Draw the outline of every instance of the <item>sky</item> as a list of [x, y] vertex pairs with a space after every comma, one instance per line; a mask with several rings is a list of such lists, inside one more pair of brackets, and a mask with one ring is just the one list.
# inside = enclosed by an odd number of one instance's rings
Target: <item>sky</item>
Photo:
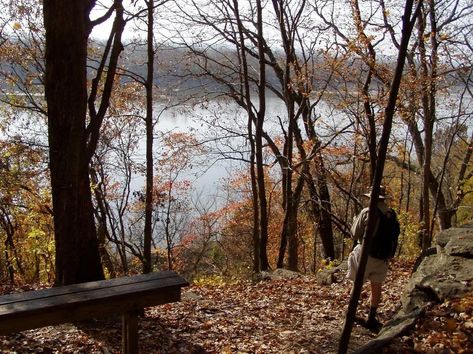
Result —
[[[112, 18], [100, 25], [94, 27], [91, 36], [96, 39], [107, 39], [109, 35], [112, 26], [113, 20], [113, 15]], [[103, 1], [97, 1], [97, 4], [92, 11], [90, 18], [94, 20], [102, 16], [106, 11], [104, 7], [105, 4], [110, 4], [113, 2], [109, 0]]]

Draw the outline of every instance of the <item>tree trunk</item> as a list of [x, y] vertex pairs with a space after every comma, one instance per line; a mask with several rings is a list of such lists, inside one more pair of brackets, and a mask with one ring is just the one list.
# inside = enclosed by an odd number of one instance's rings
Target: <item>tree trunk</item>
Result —
[[86, 0], [70, 2], [59, 0], [44, 0], [43, 5], [46, 34], [46, 58], [45, 92], [48, 108], [49, 153], [56, 247], [56, 284], [61, 285], [95, 280], [104, 278], [99, 252], [93, 213], [88, 167], [89, 163], [86, 134], [87, 90], [87, 77], [86, 64], [89, 27], [88, 16], [91, 2]]
[[149, 273], [152, 271], [151, 256], [152, 230], [153, 196], [153, 180], [154, 176], [153, 171], [153, 132], [154, 128], [153, 119], [153, 98], [154, 58], [153, 40], [154, 8], [154, 0], [147, 0], [148, 23], [147, 24], [147, 54], [148, 58], [147, 65], [147, 75], [145, 84], [146, 92], [146, 170], [145, 215], [143, 261], [143, 273]]
[[[106, 201], [101, 189], [99, 185], [99, 179], [98, 174], [95, 168], [90, 168], [89, 173], [92, 183], [97, 186], [94, 190], [94, 194], [97, 205], [94, 211], [95, 217], [97, 221], [97, 237], [98, 239], [100, 256], [102, 260], [104, 266], [107, 270], [109, 274], [112, 278], [116, 277], [115, 267], [109, 254], [106, 248], [106, 242], [111, 239], [110, 233], [107, 227], [107, 223], [108, 217], [106, 209]], [[118, 247], [118, 252], [120, 253], [119, 249]]]
[[260, 231], [261, 226], [260, 217], [259, 193], [257, 180], [256, 161], [256, 147], [255, 138], [253, 134], [253, 124], [256, 123], [257, 118], [252, 110], [252, 106], [250, 88], [248, 68], [246, 57], [247, 57], [243, 25], [240, 16], [238, 2], [237, 0], [233, 0], [235, 19], [236, 17], [239, 40], [239, 57], [241, 96], [247, 111], [247, 130], [250, 149], [249, 162], [250, 179], [252, 195], [252, 222], [253, 226], [252, 233], [252, 242], [253, 272], [257, 273], [261, 271], [261, 255], [266, 253], [266, 244], [264, 250], [260, 250], [262, 246], [261, 242]]
[[363, 245], [360, 262], [352, 292], [342, 332], [339, 343], [338, 354], [345, 354], [347, 351], [351, 333], [355, 318], [358, 303], [363, 285], [363, 281], [368, 255], [368, 251], [371, 244], [373, 231], [374, 231], [376, 222], [375, 217], [377, 199], [379, 195], [380, 185], [382, 180], [388, 145], [391, 132], [393, 118], [394, 114], [406, 56], [407, 48], [416, 16], [416, 13], [411, 20], [413, 0], [407, 0], [403, 17], [401, 44], [399, 50], [397, 63], [390, 91], [387, 105], [385, 109], [385, 117], [382, 135], [380, 141], [374, 176], [372, 184], [373, 188], [370, 200], [369, 211], [367, 226], [363, 238]]
[[368, 144], [370, 163], [370, 181], [373, 180], [374, 173], [376, 166], [377, 155], [376, 126], [375, 117], [373, 113], [369, 91], [370, 86], [373, 74], [373, 66], [376, 61], [376, 54], [373, 46], [365, 32], [358, 0], [354, 0], [352, 3], [352, 7], [353, 15], [359, 38], [365, 47], [367, 54], [369, 65], [368, 64], [369, 70], [362, 89], [363, 105], [367, 122], [368, 123], [369, 133], [367, 138]]
[[292, 271], [298, 271], [299, 269], [298, 265], [299, 261], [299, 254], [298, 250], [299, 246], [299, 242], [297, 232], [297, 204], [295, 207], [291, 207], [288, 211], [288, 242], [289, 246], [288, 253], [288, 261], [287, 268]]
[[422, 95], [421, 93], [424, 119], [424, 148], [422, 176], [422, 189], [423, 211], [421, 222], [423, 226], [422, 233], [422, 240], [421, 245], [423, 251], [430, 247], [428, 239], [429, 239], [430, 229], [430, 198], [429, 194], [430, 174], [429, 175], [431, 158], [432, 138], [432, 128], [428, 96], [428, 74], [426, 52], [424, 38], [425, 26], [423, 12], [420, 12], [418, 16], [419, 47], [420, 53], [421, 69]]
[[[323, 256], [326, 258], [335, 259], [335, 250], [332, 223], [331, 199], [327, 181], [327, 176], [324, 164], [324, 160], [320, 150], [321, 142], [316, 133], [313, 122], [310, 118], [310, 105], [307, 98], [301, 96], [297, 101], [302, 108], [302, 114], [305, 130], [308, 138], [314, 143], [315, 155], [312, 159], [314, 160], [314, 172], [316, 180], [315, 182], [310, 169], [306, 171], [307, 176], [306, 181], [308, 187], [311, 200], [311, 210], [313, 217], [317, 222], [317, 229], [321, 239], [323, 247]], [[298, 137], [299, 141], [298, 146], [303, 160], [307, 159], [302, 142], [302, 137]]]
[[327, 183], [325, 167], [324, 166], [323, 159], [320, 153], [317, 153], [316, 163], [319, 168], [316, 170], [317, 182], [319, 193], [320, 208], [319, 213], [319, 221], [318, 228], [323, 247], [323, 252], [324, 258], [335, 259], [335, 254], [334, 239], [332, 225], [331, 199]]
[[266, 69], [264, 53], [263, 18], [263, 12], [261, 0], [257, 0], [256, 4], [257, 10], [258, 51], [259, 55], [259, 80], [258, 84], [259, 106], [257, 116], [257, 122], [255, 132], [255, 142], [256, 164], [258, 192], [259, 206], [259, 220], [260, 242], [259, 250], [260, 252], [260, 264], [261, 270], [265, 271], [270, 268], [267, 254], [268, 234], [268, 216], [265, 181], [263, 154], [263, 127], [266, 110]]
[[[7, 249], [5, 249], [4, 253], [5, 257], [6, 271], [7, 269], [8, 278], [10, 282], [10, 283], [12, 286], [15, 282], [15, 276], [14, 268], [13, 264], [11, 260], [12, 257], [10, 255]], [[6, 243], [5, 246], [7, 246]]]
[[[277, 268], [284, 268], [284, 260], [286, 252], [288, 240], [288, 216], [286, 211], [288, 203], [288, 195], [287, 188], [291, 185], [286, 182], [290, 177], [289, 170], [290, 172], [287, 159], [283, 158], [280, 162], [282, 177], [281, 183], [282, 193], [282, 206], [285, 213], [281, 234], [280, 241], [278, 256], [277, 264]], [[282, 156], [286, 156], [286, 148], [287, 142], [285, 144]]]
[[293, 124], [294, 117], [289, 104], [288, 111], [288, 116], [290, 121], [285, 144], [284, 155], [287, 161], [287, 169], [283, 173], [282, 191], [283, 195], [283, 206], [285, 214], [281, 235], [280, 245], [277, 266], [281, 269], [284, 265], [284, 259], [288, 243], [290, 251], [291, 250], [288, 256], [293, 259], [288, 260], [288, 268], [297, 268], [297, 245], [296, 247], [297, 240], [293, 234], [294, 230], [293, 226], [296, 221], [294, 219], [294, 210], [297, 206], [294, 201], [293, 180], [292, 182], [293, 175], [291, 163], [293, 154]]

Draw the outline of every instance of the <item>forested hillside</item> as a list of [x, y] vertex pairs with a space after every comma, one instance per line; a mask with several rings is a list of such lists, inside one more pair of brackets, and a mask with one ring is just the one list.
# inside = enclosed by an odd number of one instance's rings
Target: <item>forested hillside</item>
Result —
[[[175, 270], [191, 282], [221, 279], [224, 284], [245, 282], [273, 269], [286, 269], [311, 278], [325, 268], [344, 264], [353, 246], [350, 229], [355, 216], [371, 203], [368, 231], [374, 231], [374, 205], [381, 186], [386, 187], [386, 202], [398, 215], [401, 231], [396, 256], [404, 266], [430, 251], [438, 232], [473, 221], [473, 176], [472, 3], [466, 0], [426, 1], [367, 0], [363, 1], [208, 0], [75, 1], [73, 6], [57, 0], [0, 0], [0, 90], [0, 278], [6, 288], [57, 286], [162, 270]], [[306, 291], [311, 292], [310, 280], [303, 281]], [[341, 313], [329, 314], [342, 323]], [[343, 294], [349, 298], [348, 282]]]

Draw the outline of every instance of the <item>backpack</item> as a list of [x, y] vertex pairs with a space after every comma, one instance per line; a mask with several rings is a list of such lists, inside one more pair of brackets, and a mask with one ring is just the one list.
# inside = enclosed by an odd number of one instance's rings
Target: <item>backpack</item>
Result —
[[394, 257], [398, 243], [398, 237], [400, 233], [400, 226], [395, 211], [391, 209], [389, 211], [386, 215], [377, 208], [377, 212], [379, 221], [377, 230], [373, 237], [371, 248], [369, 255], [374, 258], [385, 260]]

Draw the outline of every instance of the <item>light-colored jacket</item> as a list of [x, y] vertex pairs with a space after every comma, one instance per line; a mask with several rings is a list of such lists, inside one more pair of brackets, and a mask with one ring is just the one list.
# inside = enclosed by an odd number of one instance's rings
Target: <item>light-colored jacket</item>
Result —
[[[360, 243], [361, 243], [365, 230], [367, 226], [369, 208], [367, 207], [362, 210], [354, 219], [351, 229], [352, 238]], [[377, 206], [382, 213], [386, 215], [390, 209], [382, 199], [377, 202]], [[376, 224], [375, 233], [378, 225]]]

